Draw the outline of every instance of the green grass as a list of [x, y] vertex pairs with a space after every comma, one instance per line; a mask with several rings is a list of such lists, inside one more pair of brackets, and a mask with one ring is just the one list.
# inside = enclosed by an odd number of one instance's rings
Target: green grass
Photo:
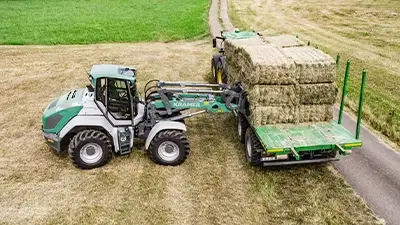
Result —
[[81, 44], [115, 42], [172, 41], [182, 39], [195, 39], [207, 35], [208, 30], [207, 23], [207, 12], [209, 1], [205, 0], [117, 0], [50, 0], [46, 1], [38, 0], [23, 0], [17, 1], [1, 0], [0, 5], [0, 44], [12, 44], [16, 45], [31, 44]]

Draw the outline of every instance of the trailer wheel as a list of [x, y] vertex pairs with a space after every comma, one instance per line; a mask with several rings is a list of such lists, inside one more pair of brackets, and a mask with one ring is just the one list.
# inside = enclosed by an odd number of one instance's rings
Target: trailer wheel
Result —
[[174, 166], [179, 165], [185, 161], [190, 151], [190, 147], [186, 135], [183, 131], [175, 130], [163, 130], [158, 133], [153, 139], [150, 144], [148, 153], [151, 160], [158, 164], [165, 165], [169, 165]]
[[225, 57], [224, 56], [218, 55], [214, 55], [211, 61], [211, 68], [213, 77], [215, 81], [215, 83], [220, 84], [222, 83], [227, 84], [228, 82], [228, 74], [226, 66], [220, 59], [221, 57]]
[[69, 156], [72, 160], [74, 165], [79, 168], [86, 169], [90, 169], [100, 167], [106, 164], [112, 157], [112, 145], [110, 140], [107, 135], [100, 131], [96, 130], [84, 130], [75, 135], [70, 142], [68, 150]]
[[246, 151], [245, 152], [247, 161], [251, 164], [251, 165], [256, 166], [260, 165], [261, 153], [262, 149], [263, 149], [261, 144], [250, 127], [248, 127], [246, 131], [245, 140], [245, 147]]
[[237, 125], [238, 137], [240, 141], [240, 142], [244, 143], [245, 141], [245, 139], [246, 131], [249, 126], [249, 125], [246, 118], [245, 117], [242, 113], [238, 112], [237, 115]]

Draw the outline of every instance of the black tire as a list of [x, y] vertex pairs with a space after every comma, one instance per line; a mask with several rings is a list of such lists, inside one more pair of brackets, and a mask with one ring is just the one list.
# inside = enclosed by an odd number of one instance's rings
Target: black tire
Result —
[[237, 115], [237, 124], [238, 138], [240, 142], [244, 143], [245, 141], [246, 130], [250, 127], [248, 123], [246, 118], [245, 117], [242, 113], [238, 112]]
[[[150, 144], [148, 152], [150, 159], [156, 163], [162, 165], [167, 165], [174, 166], [182, 164], [186, 159], [190, 152], [190, 148], [188, 140], [186, 135], [183, 131], [175, 130], [163, 130], [158, 133], [153, 139]], [[172, 153], [167, 151], [173, 151]], [[166, 149], [168, 146], [169, 150]], [[171, 154], [171, 156], [166, 155]]]
[[[70, 142], [68, 150], [69, 156], [76, 167], [83, 169], [90, 169], [100, 167], [104, 165], [109, 162], [112, 157], [112, 146], [111, 141], [106, 134], [100, 131], [96, 130], [84, 130], [75, 135]], [[98, 154], [102, 154], [94, 159], [90, 159], [91, 156]], [[91, 153], [87, 153], [90, 149]], [[97, 151], [102, 152], [97, 154]], [[92, 152], [94, 154], [90, 155]], [[85, 159], [85, 154], [87, 155]]]
[[259, 166], [261, 162], [260, 163], [261, 157], [261, 153], [263, 149], [262, 145], [261, 144], [250, 127], [248, 129], [247, 127], [245, 138], [245, 153], [247, 161], [253, 166]]
[[220, 58], [225, 56], [218, 55], [214, 55], [211, 61], [211, 67], [213, 78], [216, 84], [217, 83], [218, 83], [217, 75], [218, 71], [222, 71], [221, 79], [222, 83], [227, 84], [228, 82], [228, 74], [226, 65], [222, 61]]

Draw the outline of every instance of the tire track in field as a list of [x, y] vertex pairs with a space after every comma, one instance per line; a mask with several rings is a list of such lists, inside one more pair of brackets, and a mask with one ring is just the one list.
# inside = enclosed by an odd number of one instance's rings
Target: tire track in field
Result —
[[257, 197], [258, 193], [254, 195], [248, 172], [248, 167], [242, 157], [244, 157], [243, 146], [236, 140], [234, 120], [231, 115], [217, 115], [212, 115], [198, 116], [196, 120], [188, 122], [190, 143], [192, 147], [192, 153], [189, 162], [186, 162], [190, 168], [187, 174], [190, 178], [188, 181], [191, 188], [190, 197], [193, 207], [193, 218], [192, 220], [194, 224], [256, 224], [260, 217], [259, 213], [264, 211], [262, 205]]
[[172, 221], [172, 224], [181, 225], [187, 225], [192, 224], [191, 218], [192, 216], [192, 203], [188, 196], [188, 192], [190, 192], [190, 188], [188, 186], [188, 180], [187, 178], [188, 168], [183, 166], [172, 167], [167, 175], [166, 182], [166, 203], [167, 207], [171, 210], [172, 214], [169, 216]]

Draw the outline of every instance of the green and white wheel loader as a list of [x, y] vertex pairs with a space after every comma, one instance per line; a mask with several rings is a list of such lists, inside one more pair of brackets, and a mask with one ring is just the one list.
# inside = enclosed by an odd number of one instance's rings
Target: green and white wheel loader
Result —
[[[107, 163], [112, 157], [113, 153], [124, 155], [130, 153], [135, 139], [145, 139], [145, 148], [154, 162], [164, 165], [178, 165], [185, 161], [190, 151], [189, 143], [186, 134], [185, 118], [206, 112], [216, 113], [221, 112], [230, 112], [235, 105], [230, 103], [236, 93], [223, 84], [207, 84], [176, 82], [165, 82], [157, 80], [150, 81], [146, 84], [144, 99], [140, 99], [136, 86], [136, 69], [131, 67], [115, 65], [94, 65], [89, 74], [90, 85], [85, 88], [73, 90], [52, 101], [47, 107], [42, 117], [42, 128], [45, 140], [54, 149], [59, 152], [67, 150], [75, 166], [84, 169], [99, 167]], [[188, 109], [196, 109], [200, 110], [193, 113], [183, 113]]]

